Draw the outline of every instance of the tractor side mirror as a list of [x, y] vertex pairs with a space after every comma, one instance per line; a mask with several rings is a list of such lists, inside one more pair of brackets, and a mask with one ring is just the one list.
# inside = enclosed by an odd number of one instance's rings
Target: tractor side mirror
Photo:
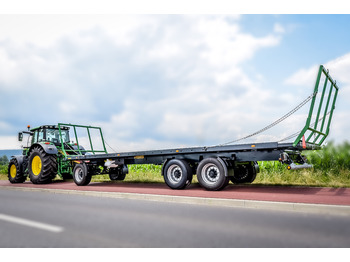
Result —
[[23, 134], [24, 133], [20, 132], [18, 134], [18, 141], [23, 141]]

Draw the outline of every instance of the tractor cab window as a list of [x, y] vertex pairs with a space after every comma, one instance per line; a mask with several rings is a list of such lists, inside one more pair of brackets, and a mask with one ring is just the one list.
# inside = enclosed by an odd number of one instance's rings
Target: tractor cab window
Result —
[[[46, 129], [46, 141], [51, 142], [56, 144], [60, 144], [61, 142], [60, 138], [59, 131], [58, 129]], [[69, 134], [68, 130], [61, 130], [62, 140], [63, 143], [69, 142]]]
[[66, 143], [69, 142], [69, 130], [61, 130], [62, 140], [63, 141], [61, 141], [59, 131], [58, 129], [48, 128], [42, 128], [34, 131], [33, 137], [32, 139], [32, 143], [46, 142], [50, 142], [55, 144], [58, 145], [62, 143], [60, 142]]
[[33, 135], [32, 142], [35, 143], [42, 142], [44, 139], [44, 134], [43, 129], [37, 129], [39, 130], [35, 130]]

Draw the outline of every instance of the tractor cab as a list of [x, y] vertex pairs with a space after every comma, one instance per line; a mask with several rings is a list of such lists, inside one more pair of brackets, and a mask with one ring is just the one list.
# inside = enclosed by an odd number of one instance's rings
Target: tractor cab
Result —
[[61, 127], [61, 129], [58, 128], [58, 126], [50, 125], [44, 125], [30, 130], [32, 133], [32, 140], [31, 144], [46, 142], [54, 144], [57, 146], [59, 146], [66, 143], [69, 143], [70, 139], [69, 138], [69, 127]]
[[39, 143], [48, 143], [53, 144], [56, 146], [60, 146], [63, 144], [69, 143], [70, 139], [69, 134], [69, 127], [62, 127], [59, 129], [57, 125], [44, 125], [42, 126], [30, 129], [30, 126], [28, 126], [28, 131], [23, 131], [18, 134], [18, 139], [19, 141], [23, 141], [23, 134], [25, 134], [29, 135], [28, 143], [27, 147], [29, 147], [34, 144]]
[[61, 129], [58, 128], [58, 126], [42, 126], [35, 128], [31, 129], [32, 133], [33, 131], [32, 144], [36, 143], [45, 142], [53, 143], [57, 146], [58, 146], [62, 144], [69, 143], [69, 127], [61, 127]]

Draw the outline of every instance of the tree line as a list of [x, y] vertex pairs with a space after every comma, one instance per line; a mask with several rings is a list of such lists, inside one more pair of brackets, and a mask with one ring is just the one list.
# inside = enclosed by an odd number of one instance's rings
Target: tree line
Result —
[[0, 165], [7, 165], [9, 162], [9, 160], [7, 156], [6, 155], [2, 155], [4, 156], [0, 157]]

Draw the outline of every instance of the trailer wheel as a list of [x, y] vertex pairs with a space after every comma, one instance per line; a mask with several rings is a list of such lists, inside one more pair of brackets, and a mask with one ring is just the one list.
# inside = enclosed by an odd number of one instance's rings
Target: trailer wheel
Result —
[[257, 172], [256, 168], [255, 168], [254, 164], [250, 163], [251, 164], [238, 165], [237, 167], [234, 171], [234, 176], [230, 177], [231, 182], [235, 184], [247, 183], [251, 183], [255, 180]]
[[227, 176], [228, 172], [226, 165], [220, 158], [216, 159], [217, 158], [206, 158], [201, 161], [198, 166], [197, 171], [197, 178], [200, 185], [206, 189], [211, 191], [215, 191], [220, 190], [227, 186], [227, 185], [229, 181], [229, 177]]
[[33, 184], [38, 184], [51, 183], [53, 178], [55, 178], [57, 173], [57, 162], [56, 157], [57, 156], [48, 154], [40, 147], [35, 147], [31, 152], [29, 157], [28, 166], [29, 175], [30, 179]]
[[109, 176], [110, 180], [114, 181], [112, 180], [119, 181], [123, 181], [125, 179], [126, 175], [126, 174], [113, 173], [109, 172]]
[[92, 174], [90, 173], [88, 168], [86, 164], [84, 163], [80, 164], [76, 164], [73, 170], [73, 179], [76, 185], [81, 186], [85, 186], [89, 184], [91, 180], [92, 176]]
[[192, 170], [187, 162], [183, 160], [175, 159], [173, 159], [165, 163], [165, 165], [163, 169], [163, 174], [165, 182], [170, 188], [175, 189], [183, 189], [189, 185], [191, 184], [193, 176]]
[[116, 180], [123, 181], [125, 179], [126, 175], [126, 173], [123, 173], [122, 168], [118, 167], [119, 168], [110, 168], [109, 171], [109, 177], [111, 181]]
[[8, 168], [8, 177], [10, 182], [13, 183], [23, 183], [26, 179], [26, 177], [21, 170], [21, 169], [16, 158], [12, 158], [9, 163]]

